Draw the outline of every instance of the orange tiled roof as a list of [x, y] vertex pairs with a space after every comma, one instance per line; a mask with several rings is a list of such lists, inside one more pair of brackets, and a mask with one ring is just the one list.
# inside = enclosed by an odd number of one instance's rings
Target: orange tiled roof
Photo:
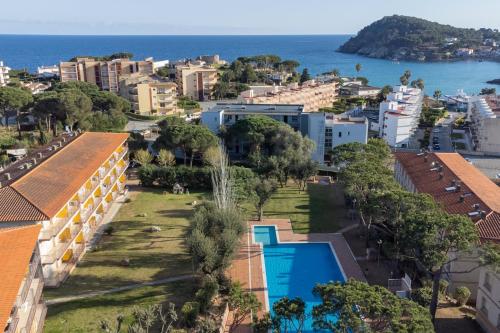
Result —
[[[476, 210], [472, 205], [479, 204], [479, 210], [485, 211], [486, 217], [482, 219], [473, 216], [473, 220], [478, 228], [479, 234], [482, 240], [489, 240], [500, 241], [500, 188], [486, 176], [457, 153], [427, 153], [427, 163], [424, 156], [409, 152], [396, 152], [395, 157], [401, 164], [419, 192], [430, 194], [449, 214], [468, 214]], [[460, 189], [456, 191], [446, 191], [446, 187], [451, 187], [460, 184]], [[438, 170], [430, 170], [442, 165], [441, 175]]]
[[14, 305], [22, 283], [27, 271], [28, 266], [30, 262], [32, 254], [35, 248], [41, 225], [32, 225], [32, 226], [10, 229], [0, 230], [0, 275], [2, 278], [2, 282], [0, 290], [0, 330], [3, 331], [7, 324], [12, 309]]
[[0, 222], [19, 221], [17, 222], [28, 221], [39, 221], [48, 220], [49, 218], [17, 192], [17, 191], [10, 187], [0, 188]]
[[[85, 181], [90, 178], [118, 147], [124, 143], [129, 135], [125, 133], [107, 133], [85, 132], [58, 152], [47, 159], [10, 185], [25, 201], [11, 191], [5, 191], [4, 196], [16, 205], [10, 205], [0, 212], [0, 221], [6, 221], [14, 217], [16, 221], [21, 221], [20, 216], [27, 216], [32, 220], [49, 219], [55, 216], [58, 212], [77, 192], [83, 186]], [[41, 215], [36, 213], [33, 207], [37, 209], [45, 218], [41, 218]], [[0, 196], [0, 203], [3, 197]]]

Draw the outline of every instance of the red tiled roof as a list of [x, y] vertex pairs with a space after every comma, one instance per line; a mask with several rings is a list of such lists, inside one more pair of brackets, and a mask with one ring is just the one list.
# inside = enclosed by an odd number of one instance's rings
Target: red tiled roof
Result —
[[123, 133], [108, 133], [86, 132], [34, 168], [28, 173], [0, 191], [0, 222], [11, 221], [28, 221], [46, 220], [55, 216], [59, 211], [77, 192], [84, 184], [112, 154], [115, 150], [127, 140], [129, 134]]
[[[482, 240], [491, 240], [500, 241], [500, 188], [481, 172], [456, 153], [427, 153], [427, 163], [425, 157], [419, 154], [408, 152], [395, 152], [395, 156], [398, 162], [402, 165], [418, 192], [430, 194], [449, 214], [461, 214], [465, 215], [477, 210], [472, 206], [478, 204], [480, 210], [486, 214], [484, 220], [477, 217], [473, 217]], [[455, 186], [459, 184], [461, 188], [454, 191], [446, 191], [447, 187]], [[442, 165], [441, 173], [436, 169]]]
[[33, 225], [26, 227], [0, 230], [0, 275], [2, 279], [0, 290], [0, 331], [3, 331], [6, 326], [21, 286], [27, 272], [28, 266], [30, 262], [32, 254], [35, 248], [41, 225]]
[[0, 222], [16, 222], [39, 221], [47, 220], [50, 219], [16, 191], [10, 187], [0, 188]]

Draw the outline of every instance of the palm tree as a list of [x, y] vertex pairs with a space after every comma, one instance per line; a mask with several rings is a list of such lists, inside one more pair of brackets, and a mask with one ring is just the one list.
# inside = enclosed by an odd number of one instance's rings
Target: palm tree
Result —
[[440, 98], [441, 98], [442, 94], [441, 90], [438, 89], [434, 92], [433, 96], [438, 102]]

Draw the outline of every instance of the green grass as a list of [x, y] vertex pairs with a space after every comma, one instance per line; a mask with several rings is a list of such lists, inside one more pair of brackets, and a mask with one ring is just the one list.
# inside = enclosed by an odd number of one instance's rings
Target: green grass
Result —
[[[299, 233], [312, 233], [335, 232], [347, 225], [350, 221], [347, 217], [347, 213], [344, 204], [343, 192], [339, 185], [327, 185], [309, 184], [306, 192], [299, 192], [297, 185], [290, 184], [283, 188], [279, 188], [277, 192], [266, 205], [264, 211], [265, 218], [273, 219], [286, 218], [291, 220], [294, 232]], [[249, 205], [244, 206], [251, 214], [255, 215], [255, 209]]]
[[[191, 203], [195, 200], [199, 201], [203, 198], [203, 193], [193, 193], [189, 195], [183, 195], [163, 194], [162, 190], [145, 189], [133, 197], [131, 202], [124, 204], [111, 224], [115, 230], [112, 236], [103, 236], [97, 251], [86, 253], [82, 260], [66, 282], [60, 287], [56, 289], [47, 289], [45, 296], [51, 298], [78, 294], [91, 291], [104, 290], [130, 284], [161, 279], [172, 276], [192, 273], [192, 267], [191, 260], [184, 243], [185, 235], [192, 209]], [[161, 232], [150, 233], [144, 230], [152, 225], [161, 227]], [[127, 257], [130, 261], [130, 265], [126, 267], [119, 263]], [[145, 213], [147, 217], [140, 217]]]
[[452, 139], [464, 139], [464, 134], [462, 133], [452, 133], [451, 136]]
[[[115, 318], [119, 314], [123, 314], [126, 318], [123, 326], [125, 329], [131, 320], [131, 313], [134, 306], [138, 306], [142, 307], [154, 304], [159, 304], [169, 301], [177, 304], [177, 310], [179, 310], [183, 303], [193, 297], [193, 289], [190, 283], [182, 282], [178, 282], [162, 286], [146, 287], [129, 291], [90, 298], [52, 306], [49, 307], [44, 329], [44, 333], [65, 333], [70, 332], [75, 333], [102, 332], [99, 328], [99, 324], [101, 320], [107, 320], [114, 325]], [[122, 332], [127, 331], [122, 328]]]
[[453, 144], [456, 149], [460, 150], [464, 150], [466, 149], [466, 145], [464, 143], [460, 142], [454, 142]]

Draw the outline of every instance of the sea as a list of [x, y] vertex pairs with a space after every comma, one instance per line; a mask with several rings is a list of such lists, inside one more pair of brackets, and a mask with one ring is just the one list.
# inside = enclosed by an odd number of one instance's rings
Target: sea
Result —
[[425, 92], [430, 95], [439, 88], [444, 94], [454, 95], [460, 88], [469, 94], [477, 94], [483, 87], [496, 87], [485, 82], [489, 80], [500, 78], [500, 62], [461, 61], [428, 63], [383, 60], [336, 52], [339, 46], [349, 39], [351, 35], [333, 35], [225, 36], [91, 36], [43, 35], [0, 35], [0, 59], [8, 66], [15, 69], [26, 68], [31, 71], [42, 65], [54, 65], [78, 55], [104, 55], [120, 52], [129, 52], [134, 54], [134, 59], [143, 59], [150, 56], [157, 60], [194, 58], [199, 55], [218, 54], [225, 60], [231, 61], [240, 56], [248, 56], [262, 54], [277, 54], [283, 59], [293, 59], [299, 61], [302, 68], [308, 68], [311, 74], [319, 74], [336, 68], [340, 70], [341, 75], [348, 76], [356, 75], [355, 66], [358, 62], [362, 66], [359, 76], [368, 77], [370, 85], [378, 86], [399, 84], [399, 78], [406, 69], [412, 72], [412, 79], [422, 78], [425, 83]]

